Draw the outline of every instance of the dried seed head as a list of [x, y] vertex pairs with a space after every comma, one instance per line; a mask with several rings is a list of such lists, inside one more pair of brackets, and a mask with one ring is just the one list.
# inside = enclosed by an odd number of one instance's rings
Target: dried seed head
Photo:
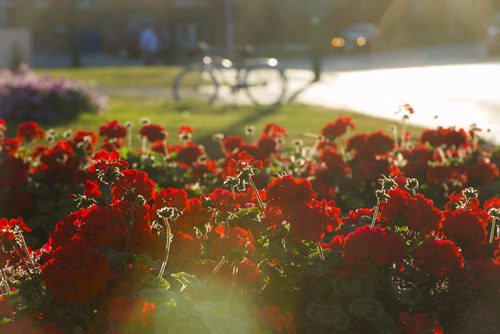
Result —
[[247, 125], [247, 127], [246, 125], [244, 131], [247, 136], [251, 136], [255, 133], [256, 129], [255, 127], [251, 125]]
[[303, 141], [300, 139], [294, 139], [292, 143], [294, 147], [301, 148], [303, 145]]
[[398, 186], [397, 182], [391, 177], [386, 177], [385, 175], [381, 175], [381, 178], [378, 180], [381, 185], [381, 190], [386, 191], [393, 190], [391, 189], [396, 189]]
[[405, 186], [408, 190], [412, 191], [417, 189], [419, 185], [418, 180], [415, 178], [409, 178], [406, 180], [406, 184]]
[[179, 134], [179, 139], [184, 142], [190, 141], [192, 137], [193, 136], [189, 133], [187, 132], [183, 132]]
[[145, 125], [146, 124], [150, 124], [151, 122], [149, 118], [144, 117], [140, 119], [140, 123]]
[[494, 219], [500, 220], [500, 208], [491, 208], [490, 210], [489, 208], [488, 214]]
[[158, 209], [157, 212], [158, 216], [161, 217], [172, 220], [177, 218], [183, 213], [174, 207], [163, 207], [165, 208]]
[[72, 136], [73, 132], [71, 129], [67, 129], [69, 130], [64, 131], [63, 136], [63, 138], [67, 139], [68, 138]]
[[475, 189], [471, 187], [469, 187], [463, 190], [463, 195], [467, 201], [468, 200], [478, 198], [478, 191]]
[[217, 133], [213, 135], [212, 138], [213, 141], [220, 142], [224, 139], [224, 135], [220, 133]]
[[285, 141], [284, 137], [277, 137], [276, 139], [275, 137], [275, 142], [280, 145], [282, 145], [286, 142]]
[[128, 121], [126, 122], [125, 122], [124, 126], [129, 129], [133, 127], [134, 124], [132, 123], [134, 122]]
[[390, 199], [390, 197], [387, 193], [386, 191], [382, 190], [378, 190], [375, 192], [377, 200], [380, 202], [385, 202]]

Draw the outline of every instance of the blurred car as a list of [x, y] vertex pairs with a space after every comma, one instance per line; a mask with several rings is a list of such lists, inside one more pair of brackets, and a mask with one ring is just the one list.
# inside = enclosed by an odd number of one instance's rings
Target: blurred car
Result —
[[361, 51], [370, 52], [374, 40], [377, 33], [376, 25], [366, 22], [359, 22], [361, 23], [356, 23], [342, 30], [339, 36], [334, 36], [331, 40], [331, 45], [335, 48], [347, 52]]
[[500, 53], [500, 13], [497, 13], [493, 22], [487, 27], [485, 39], [486, 52], [488, 55], [492, 55]]

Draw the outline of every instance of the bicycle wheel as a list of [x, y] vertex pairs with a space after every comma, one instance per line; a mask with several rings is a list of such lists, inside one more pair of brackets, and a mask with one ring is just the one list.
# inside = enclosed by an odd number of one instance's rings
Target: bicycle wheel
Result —
[[173, 85], [173, 94], [175, 99], [179, 101], [184, 99], [203, 100], [211, 103], [216, 99], [218, 91], [218, 82], [211, 71], [201, 66], [191, 66], [184, 69], [176, 78]]
[[250, 67], [247, 71], [244, 77], [244, 82], [247, 93], [248, 96], [253, 103], [257, 105], [267, 106], [279, 104], [282, 102], [286, 92], [287, 81], [283, 69], [275, 67], [262, 65], [264, 66], [260, 66]]

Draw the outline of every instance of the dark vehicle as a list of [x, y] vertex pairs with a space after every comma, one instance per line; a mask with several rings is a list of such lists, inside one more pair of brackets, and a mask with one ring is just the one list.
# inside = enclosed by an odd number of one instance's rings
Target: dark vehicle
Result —
[[497, 13], [493, 22], [487, 27], [485, 39], [486, 53], [490, 55], [500, 54], [500, 13]]
[[334, 36], [331, 40], [331, 45], [335, 48], [342, 51], [347, 52], [362, 51], [366, 52], [370, 52], [374, 40], [377, 33], [376, 25], [366, 22], [361, 23], [356, 23], [344, 29], [338, 36]]

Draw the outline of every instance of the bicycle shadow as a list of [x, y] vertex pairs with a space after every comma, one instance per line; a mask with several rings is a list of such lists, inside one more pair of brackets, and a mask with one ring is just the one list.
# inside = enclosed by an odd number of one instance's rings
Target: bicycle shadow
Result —
[[[300, 95], [304, 92], [312, 85], [318, 82], [313, 79], [310, 80], [307, 80], [297, 88], [285, 95], [284, 102], [279, 104], [265, 107], [261, 106], [255, 107], [255, 112], [247, 114], [243, 117], [239, 118], [234, 122], [223, 129], [223, 134], [241, 134], [245, 126], [257, 123], [262, 119], [273, 115], [280, 111], [284, 105], [286, 105], [294, 103]], [[212, 140], [212, 136], [207, 135], [199, 138], [199, 142], [204, 145], [207, 151], [211, 153], [214, 157], [220, 158], [224, 156], [220, 151], [220, 145]], [[226, 101], [225, 104], [227, 108], [241, 108], [242, 106], [237, 99], [232, 101]]]

